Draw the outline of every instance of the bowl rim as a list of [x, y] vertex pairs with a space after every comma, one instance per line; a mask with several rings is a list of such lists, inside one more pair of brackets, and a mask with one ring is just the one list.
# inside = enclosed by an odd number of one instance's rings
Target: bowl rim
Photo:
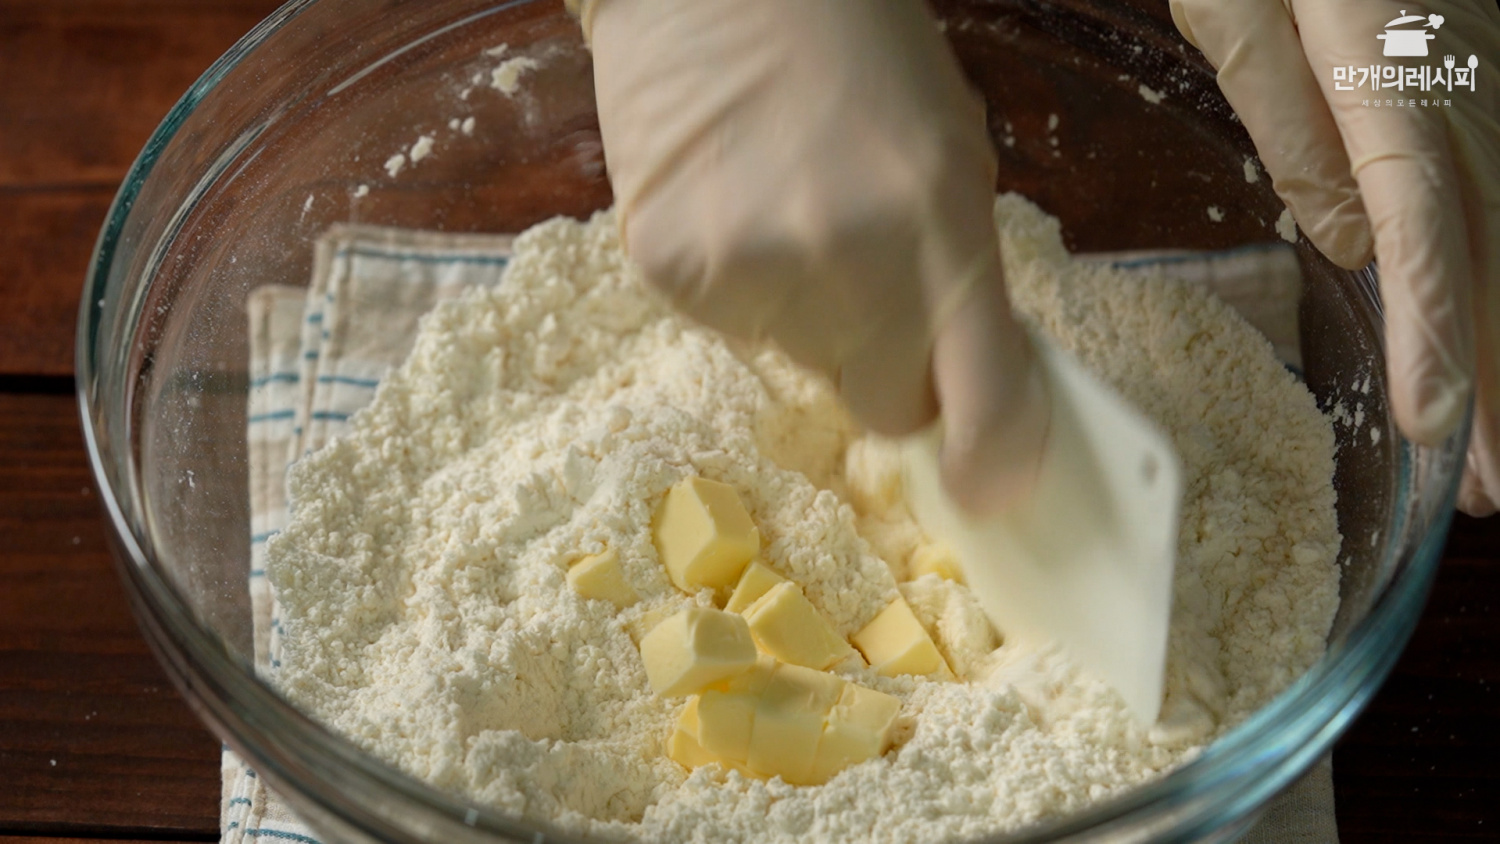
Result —
[[[384, 763], [305, 715], [272, 688], [210, 628], [199, 621], [191, 604], [149, 553], [151, 541], [125, 512], [133, 490], [119, 490], [109, 462], [117, 456], [133, 467], [139, 456], [127, 436], [124, 456], [111, 454], [116, 438], [105, 436], [113, 419], [102, 403], [96, 357], [119, 240], [143, 186], [187, 119], [243, 59], [321, 0], [289, 0], [234, 44], [197, 79], [156, 128], [125, 176], [94, 246], [79, 309], [75, 347], [75, 388], [89, 463], [112, 534], [116, 562], [142, 630], [183, 695], [233, 750], [278, 781], [313, 794], [321, 783], [307, 777], [321, 773], [388, 790], [455, 823], [520, 840], [530, 840], [540, 831], [561, 841], [572, 835], [449, 795]], [[1308, 670], [1273, 699], [1171, 772], [1073, 815], [980, 840], [989, 841], [1047, 841], [1100, 830], [1134, 819], [1183, 808], [1190, 823], [1165, 840], [1190, 840], [1211, 830], [1225, 809], [1238, 818], [1257, 808], [1318, 759], [1372, 697], [1409, 639], [1434, 578], [1456, 499], [1462, 459], [1436, 461], [1451, 475], [1439, 500], [1426, 502], [1424, 513], [1435, 512], [1403, 567], [1398, 567], [1363, 617]], [[1472, 418], [1472, 405], [1459, 429], [1439, 446], [1424, 450], [1399, 437], [1397, 499], [1405, 499], [1420, 450], [1440, 456], [1463, 455]], [[344, 821], [377, 836], [383, 835], [376, 813], [324, 788], [317, 796]], [[1193, 804], [1231, 781], [1241, 785], [1226, 801]], [[278, 747], [304, 764], [294, 769], [262, 750], [263, 743]], [[507, 0], [475, 18], [543, 0]], [[1404, 535], [1409, 502], [1392, 503]], [[1383, 564], [1394, 564], [1397, 548], [1388, 542]], [[1360, 272], [1374, 285], [1373, 265]]]

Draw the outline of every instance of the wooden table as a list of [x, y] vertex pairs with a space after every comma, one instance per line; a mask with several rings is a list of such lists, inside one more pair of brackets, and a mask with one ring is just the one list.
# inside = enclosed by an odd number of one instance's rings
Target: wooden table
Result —
[[[85, 459], [72, 391], [72, 343], [77, 301], [89, 253], [117, 184], [146, 137], [181, 92], [231, 43], [279, 4], [274, 0], [0, 0], [0, 844], [30, 840], [213, 840], [218, 834], [219, 742], [201, 727], [154, 662], [131, 617], [111, 565]], [[1500, 693], [1500, 520], [1457, 520], [1436, 588], [1413, 641], [1389, 682], [1338, 747], [1335, 762], [1339, 823], [1344, 842], [1500, 840]]]

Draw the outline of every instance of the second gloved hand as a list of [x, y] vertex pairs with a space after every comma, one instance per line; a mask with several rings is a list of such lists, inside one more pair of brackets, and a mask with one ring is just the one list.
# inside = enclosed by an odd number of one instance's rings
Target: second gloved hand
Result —
[[[1492, 0], [1431, 0], [1421, 7], [1396, 0], [1170, 0], [1179, 30], [1217, 67], [1219, 85], [1249, 131], [1277, 190], [1315, 245], [1342, 267], [1362, 267], [1373, 251], [1379, 262], [1381, 294], [1385, 306], [1389, 392], [1395, 421], [1410, 439], [1432, 446], [1453, 432], [1473, 399], [1473, 425], [1458, 506], [1473, 515], [1490, 515], [1500, 503], [1500, 72], [1500, 13]], [[1431, 85], [1424, 91], [1409, 82], [1395, 92], [1335, 81], [1334, 69], [1402, 66], [1464, 69], [1475, 81], [1470, 87]], [[1384, 56], [1378, 36], [1387, 26], [1409, 23], [1408, 11], [1429, 19], [1434, 56], [1406, 60]], [[1380, 105], [1387, 96], [1397, 107]]]
[[652, 282], [697, 320], [734, 336], [774, 339], [791, 357], [832, 377], [856, 416], [873, 431], [895, 435], [913, 432], [942, 412], [945, 429], [942, 475], [951, 495], [972, 511], [993, 509], [1028, 486], [1048, 428], [1049, 406], [1029, 339], [1013, 317], [1006, 297], [992, 212], [995, 162], [980, 103], [920, 0], [595, 0], [582, 18], [593, 49], [601, 130], [626, 249]]

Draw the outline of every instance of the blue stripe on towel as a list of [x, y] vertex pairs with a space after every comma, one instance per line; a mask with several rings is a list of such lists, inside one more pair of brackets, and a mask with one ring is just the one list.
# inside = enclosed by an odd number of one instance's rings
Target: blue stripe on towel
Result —
[[365, 248], [356, 247], [339, 250], [338, 257], [345, 257], [351, 254], [360, 257], [385, 260], [402, 261], [412, 261], [422, 263], [467, 263], [499, 266], [504, 267], [509, 263], [509, 256], [447, 254], [391, 253]]
[[1176, 255], [1155, 256], [1123, 260], [1111, 261], [1110, 266], [1117, 269], [1129, 269], [1157, 265], [1199, 262], [1204, 263], [1245, 254], [1261, 253], [1291, 248], [1291, 244], [1258, 243], [1210, 252], [1192, 252]]
[[261, 387], [273, 382], [295, 383], [299, 378], [298, 373], [292, 372], [276, 372], [250, 380], [250, 388], [256, 388]]
[[249, 416], [247, 422], [251, 424], [268, 421], [294, 418], [295, 412], [290, 409], [283, 409]]
[[246, 836], [272, 838], [300, 842], [304, 844], [323, 844], [318, 839], [302, 834], [263, 828], [248, 828], [244, 831]]
[[317, 378], [317, 383], [332, 383], [343, 384], [360, 387], [374, 388], [379, 386], [379, 379], [369, 378], [360, 378], [352, 376], [336, 375], [322, 375]]

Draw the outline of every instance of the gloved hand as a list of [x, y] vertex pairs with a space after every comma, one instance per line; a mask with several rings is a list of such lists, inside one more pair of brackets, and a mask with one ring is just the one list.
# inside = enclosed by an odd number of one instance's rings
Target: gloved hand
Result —
[[[1247, 127], [1275, 187], [1314, 244], [1339, 265], [1355, 269], [1377, 255], [1384, 306], [1391, 401], [1398, 426], [1414, 441], [1433, 445], [1455, 430], [1471, 397], [1475, 400], [1474, 426], [1458, 506], [1473, 515], [1491, 515], [1500, 503], [1500, 71], [1500, 14], [1492, 0], [1430, 0], [1424, 8], [1393, 0], [1170, 0], [1177, 27], [1217, 68], [1220, 87]], [[1336, 90], [1334, 67], [1411, 66], [1475, 68], [1475, 90], [1356, 90]], [[1386, 58], [1377, 35], [1406, 13], [1438, 16], [1429, 58]], [[1364, 106], [1377, 95], [1382, 100], [1437, 98], [1452, 105], [1406, 107]]]
[[951, 52], [919, 0], [599, 0], [582, 8], [581, 18], [593, 51], [600, 124], [625, 247], [647, 276], [692, 317], [734, 336], [773, 339], [796, 360], [832, 376], [855, 415], [872, 430], [893, 435], [913, 432], [942, 411], [944, 422], [943, 479], [951, 495], [971, 511], [992, 510], [1030, 484], [1040, 456], [1051, 410], [1031, 343], [1008, 309], [992, 212], [996, 168], [982, 103], [967, 85]]

